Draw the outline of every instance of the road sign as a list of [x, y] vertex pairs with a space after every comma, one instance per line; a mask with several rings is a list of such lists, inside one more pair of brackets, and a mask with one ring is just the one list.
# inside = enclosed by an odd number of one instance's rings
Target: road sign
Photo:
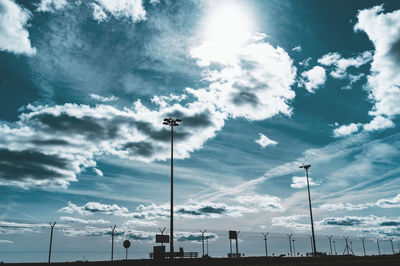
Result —
[[123, 243], [124, 248], [126, 248], [126, 249], [130, 247], [131, 244], [129, 240], [125, 240]]
[[169, 243], [169, 235], [161, 235], [157, 234], [156, 237], [156, 243]]
[[229, 239], [237, 239], [237, 231], [229, 231]]

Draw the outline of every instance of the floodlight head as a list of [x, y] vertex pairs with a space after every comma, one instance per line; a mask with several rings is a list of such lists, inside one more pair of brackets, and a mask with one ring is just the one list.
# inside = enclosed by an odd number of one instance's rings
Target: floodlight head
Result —
[[163, 122], [164, 125], [169, 125], [169, 123], [167, 122]]
[[311, 166], [312, 165], [307, 165], [304, 164], [298, 168], [305, 168], [303, 169], [308, 170]]
[[169, 119], [168, 118], [164, 118], [165, 123], [166, 122], [169, 122]]

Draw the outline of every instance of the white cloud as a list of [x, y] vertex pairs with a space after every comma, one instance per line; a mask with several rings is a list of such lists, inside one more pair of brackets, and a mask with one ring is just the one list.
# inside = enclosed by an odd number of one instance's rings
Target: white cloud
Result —
[[380, 115], [375, 117], [374, 116], [373, 120], [363, 126], [366, 131], [374, 131], [383, 129], [390, 128], [394, 127], [396, 125], [390, 120]]
[[[344, 58], [337, 52], [333, 53], [329, 53], [323, 56], [322, 58], [318, 59], [318, 63], [319, 63], [325, 66], [334, 66], [334, 69], [330, 73], [331, 76], [338, 79], [343, 79], [349, 76], [347, 72], [346, 72], [349, 67], [353, 67], [358, 68], [363, 65], [370, 62], [372, 59], [372, 52], [368, 51], [359, 54], [358, 56], [350, 58]], [[354, 81], [354, 76], [353, 79]]]
[[93, 170], [96, 174], [97, 175], [103, 177], [103, 173], [100, 169], [96, 168], [93, 168]]
[[302, 80], [301, 78], [300, 83], [300, 84], [305, 87], [307, 91], [311, 93], [315, 93], [316, 90], [326, 82], [326, 72], [324, 68], [320, 66], [316, 66], [311, 69], [307, 71], [301, 73]]
[[[293, 111], [289, 105], [290, 101], [294, 98], [295, 94], [291, 88], [296, 74], [296, 69], [292, 64], [292, 60], [282, 48], [278, 47], [274, 47], [265, 41], [265, 34], [260, 34], [249, 39], [228, 45], [224, 42], [218, 42], [206, 41], [201, 45], [191, 50], [191, 56], [197, 60], [198, 65], [205, 68], [204, 76], [206, 80], [210, 82], [209, 88], [196, 90], [188, 89], [186, 90], [197, 97], [200, 102], [211, 102], [224, 112], [228, 114], [232, 117], [243, 117], [250, 120], [261, 120], [266, 119], [278, 114], [290, 115]], [[214, 63], [221, 66], [213, 70], [207, 68]]]
[[359, 11], [357, 18], [358, 20], [354, 28], [355, 31], [364, 31], [372, 42], [375, 48], [374, 56], [371, 65], [371, 74], [367, 76], [368, 82], [368, 88], [370, 92], [370, 98], [374, 104], [373, 108], [370, 112], [371, 115], [376, 116], [382, 115], [390, 118], [400, 113], [400, 82], [400, 9], [386, 14], [382, 5]]
[[296, 45], [293, 49], [292, 47], [292, 51], [299, 52], [303, 51], [302, 50], [302, 48], [299, 44], [297, 47]]
[[108, 97], [101, 96], [96, 94], [91, 94], [89, 95], [92, 99], [97, 100], [101, 102], [109, 102], [118, 100], [119, 98], [113, 95], [112, 95]]
[[68, 1], [66, 0], [40, 0], [42, 1], [38, 4], [37, 11], [44, 12], [54, 12], [57, 10], [63, 9], [68, 3]]
[[[293, 188], [302, 188], [307, 187], [307, 182], [306, 177], [302, 177], [294, 176], [292, 179], [292, 184], [290, 186]], [[312, 186], [316, 186], [320, 185], [320, 183], [319, 181], [315, 181], [311, 178], [309, 176], [309, 185]]]
[[272, 145], [276, 145], [279, 143], [277, 142], [272, 140], [265, 136], [264, 134], [260, 133], [259, 134], [259, 138], [254, 141], [259, 144], [262, 148], [266, 148], [264, 147]]
[[99, 21], [99, 22], [103, 21], [107, 19], [108, 15], [111, 15], [118, 19], [129, 19], [133, 21], [131, 22], [136, 22], [141, 21], [146, 19], [146, 12], [143, 6], [143, 0], [94, 0], [95, 3], [92, 4], [94, 11], [93, 15], [95, 19]]
[[260, 210], [277, 211], [281, 211], [285, 210], [281, 202], [281, 199], [277, 197], [264, 194], [262, 195], [261, 195], [253, 193], [251, 194], [245, 194], [241, 196], [236, 197], [234, 200], [242, 205], [247, 206], [253, 208], [255, 207]]
[[377, 201], [375, 205], [382, 208], [400, 208], [400, 194], [397, 194], [394, 198], [388, 199], [381, 199]]
[[32, 55], [36, 53], [36, 49], [32, 47], [29, 37], [29, 33], [25, 27], [27, 26], [27, 23], [31, 16], [31, 14], [28, 10], [21, 7], [11, 0], [0, 0], [0, 51], [6, 51], [11, 52], [17, 54], [21, 54]]
[[0, 239], [0, 243], [3, 244], [10, 244], [15, 243], [13, 241], [9, 240]]
[[62, 216], [61, 218], [60, 216], [60, 220], [68, 223], [72, 223], [87, 224], [110, 224], [110, 221], [102, 219], [92, 220], [88, 220], [80, 218], [66, 216]]
[[333, 133], [335, 137], [341, 137], [345, 136], [358, 132], [360, 128], [363, 125], [360, 123], [352, 123], [348, 125], [343, 125], [335, 129], [334, 129]]
[[91, 215], [95, 213], [100, 213], [110, 215], [120, 216], [124, 217], [129, 216], [129, 210], [125, 207], [121, 207], [115, 204], [110, 205], [97, 202], [88, 202], [84, 205], [82, 206], [78, 206], [70, 202], [69, 201], [67, 206], [60, 209], [59, 212], [63, 212], [66, 213], [71, 214], [75, 213], [81, 215]]
[[342, 203], [335, 203], [331, 204], [323, 204], [319, 206], [320, 209], [329, 211], [344, 210], [352, 211], [357, 210], [362, 210], [370, 207], [370, 205], [368, 204], [360, 204]]
[[311, 59], [312, 61], [312, 57], [309, 57], [303, 60], [298, 63], [300, 66], [308, 67], [310, 64]]

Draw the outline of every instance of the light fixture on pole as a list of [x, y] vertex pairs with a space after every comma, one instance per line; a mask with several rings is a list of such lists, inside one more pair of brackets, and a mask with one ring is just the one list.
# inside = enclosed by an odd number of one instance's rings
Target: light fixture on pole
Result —
[[169, 125], [171, 128], [171, 198], [170, 205], [171, 203], [170, 212], [170, 258], [172, 259], [174, 258], [173, 233], [173, 129], [175, 126], [179, 126], [179, 124], [177, 124], [183, 120], [180, 119], [166, 118], [162, 121], [164, 125]]
[[310, 212], [310, 216], [312, 233], [312, 245], [313, 243], [312, 250], [313, 255], [316, 255], [316, 246], [314, 230], [313, 217], [312, 212], [312, 208], [310, 192], [310, 187], [309, 183], [308, 170], [311, 166], [312, 165], [304, 165], [304, 164], [298, 168], [304, 168], [306, 172], [306, 176], [308, 192], [309, 208]]

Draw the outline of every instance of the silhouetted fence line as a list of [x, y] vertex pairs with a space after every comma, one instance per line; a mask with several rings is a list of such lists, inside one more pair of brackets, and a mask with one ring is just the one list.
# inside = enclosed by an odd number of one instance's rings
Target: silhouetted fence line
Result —
[[[153, 251], [153, 247], [162, 245], [166, 248], [163, 243], [155, 243], [155, 235], [160, 233], [164, 234], [164, 229], [142, 226], [135, 227], [126, 225], [94, 224], [70, 223], [63, 222], [51, 223], [39, 222], [3, 222], [0, 226], [0, 261], [9, 262], [57, 262], [91, 260], [118, 260], [148, 258]], [[269, 230], [269, 232], [241, 231], [236, 236], [230, 237], [228, 230], [197, 228], [182, 228], [176, 227], [174, 231], [174, 240], [177, 246], [181, 248], [184, 254], [217, 257], [266, 256], [280, 256], [291, 257], [306, 256], [312, 252], [313, 245], [311, 236], [304, 232], [295, 232], [279, 233]], [[398, 238], [387, 238], [371, 236], [334, 234], [324, 235], [316, 233], [315, 240], [318, 251], [330, 255], [353, 255], [360, 256], [399, 253], [400, 243]], [[129, 258], [127, 248], [122, 243], [129, 239]], [[236, 240], [235, 254], [232, 249], [232, 239]], [[168, 228], [165, 234], [168, 235]]]

